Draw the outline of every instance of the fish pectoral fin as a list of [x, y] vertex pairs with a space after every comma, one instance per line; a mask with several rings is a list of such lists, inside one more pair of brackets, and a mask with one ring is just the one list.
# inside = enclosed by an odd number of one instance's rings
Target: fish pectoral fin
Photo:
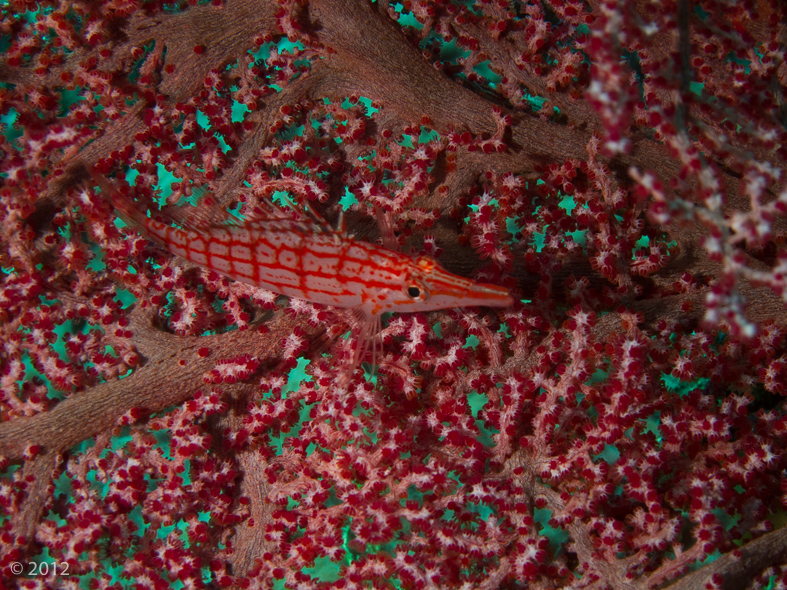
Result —
[[370, 350], [372, 355], [372, 367], [376, 366], [378, 354], [378, 349], [381, 344], [378, 338], [381, 328], [381, 316], [378, 314], [373, 314], [363, 306], [358, 306], [349, 310], [356, 320], [355, 325], [352, 327], [351, 334], [355, 341], [355, 347], [352, 359], [348, 366], [342, 370], [350, 381], [356, 370], [361, 366]]

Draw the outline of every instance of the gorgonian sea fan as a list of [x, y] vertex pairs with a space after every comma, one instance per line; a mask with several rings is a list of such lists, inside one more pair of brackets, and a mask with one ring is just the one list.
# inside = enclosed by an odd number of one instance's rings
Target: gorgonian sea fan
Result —
[[[2, 285], [0, 292], [0, 457], [0, 575], [9, 587], [486, 588], [777, 587], [784, 587], [785, 417], [785, 120], [785, 6], [779, 2], [486, 2], [246, 1], [167, 3], [118, 0], [109, 2], [8, 2], [0, 10], [0, 166]], [[120, 189], [127, 181], [138, 208], [188, 223], [220, 223], [229, 216], [248, 219], [275, 202], [284, 216], [308, 209], [363, 239], [435, 258], [454, 274], [511, 289], [517, 299], [508, 309], [458, 309], [385, 317], [377, 338], [377, 362], [341, 381], [359, 346], [355, 314], [252, 288], [173, 255], [116, 219], [91, 169]]]

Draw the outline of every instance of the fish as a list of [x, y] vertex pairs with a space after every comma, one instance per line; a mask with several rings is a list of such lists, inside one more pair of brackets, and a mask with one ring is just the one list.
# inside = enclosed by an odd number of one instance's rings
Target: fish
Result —
[[171, 253], [232, 279], [285, 295], [324, 305], [355, 310], [364, 321], [361, 337], [367, 340], [379, 330], [382, 313], [423, 312], [469, 306], [509, 307], [514, 301], [508, 288], [475, 281], [449, 272], [431, 257], [410, 255], [352, 237], [342, 230], [332, 228], [314, 213], [297, 218], [274, 214], [242, 223], [214, 224], [194, 224], [178, 220], [180, 227], [173, 226], [172, 220], [158, 216], [149, 217], [128, 195], [123, 194], [104, 177], [94, 171], [93, 176], [124, 222], [141, 229], [144, 235]]

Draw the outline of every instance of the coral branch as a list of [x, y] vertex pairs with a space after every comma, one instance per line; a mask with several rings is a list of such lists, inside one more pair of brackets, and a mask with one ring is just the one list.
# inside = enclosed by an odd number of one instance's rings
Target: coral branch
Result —
[[[724, 590], [746, 587], [753, 578], [767, 568], [776, 564], [784, 563], [787, 558], [787, 530], [782, 528], [766, 534], [761, 537], [723, 555], [702, 569], [688, 574], [676, 582], [667, 586], [671, 590], [698, 590], [705, 589], [711, 583]], [[657, 570], [649, 582], [652, 587], [657, 587], [662, 579]], [[719, 586], [718, 580], [722, 581]]]
[[[135, 343], [142, 356], [141, 366], [125, 379], [105, 383], [70, 397], [49, 410], [31, 417], [20, 417], [0, 424], [0, 455], [7, 460], [21, 459], [29, 447], [34, 446], [47, 454], [63, 452], [86, 439], [115, 426], [124, 415], [141, 416], [156, 412], [189, 399], [202, 387], [202, 376], [214, 367], [217, 358], [226, 358], [242, 355], [252, 355], [261, 363], [272, 363], [282, 357], [278, 345], [300, 322], [280, 313], [269, 325], [264, 333], [254, 330], [241, 331], [226, 335], [186, 338], [164, 333], [151, 326], [149, 316], [134, 322]], [[212, 350], [210, 357], [201, 358], [198, 351], [205, 348]]]

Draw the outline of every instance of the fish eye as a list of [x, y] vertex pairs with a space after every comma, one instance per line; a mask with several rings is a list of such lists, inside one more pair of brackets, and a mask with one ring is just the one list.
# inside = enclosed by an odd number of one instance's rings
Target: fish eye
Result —
[[429, 298], [429, 293], [425, 287], [418, 282], [408, 283], [403, 289], [403, 291], [412, 301], [424, 301]]

